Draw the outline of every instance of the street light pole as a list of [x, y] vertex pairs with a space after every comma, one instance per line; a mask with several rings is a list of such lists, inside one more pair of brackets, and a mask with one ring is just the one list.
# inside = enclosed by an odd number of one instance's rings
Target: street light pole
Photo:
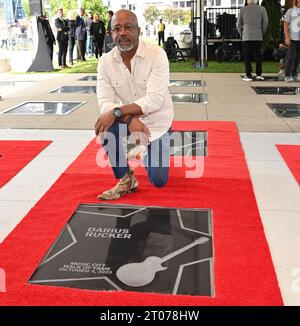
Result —
[[194, 12], [195, 34], [194, 34], [196, 38], [195, 41], [195, 45], [198, 56], [198, 58], [194, 65], [195, 68], [202, 69], [206, 67], [207, 66], [205, 50], [205, 43], [204, 22], [204, 0], [195, 0], [194, 8]]
[[205, 66], [205, 52], [204, 54], [205, 48], [205, 43], [204, 36], [205, 38], [204, 29], [204, 0], [201, 0], [201, 11], [200, 9], [201, 15], [200, 14], [201, 20], [201, 67], [204, 68]]

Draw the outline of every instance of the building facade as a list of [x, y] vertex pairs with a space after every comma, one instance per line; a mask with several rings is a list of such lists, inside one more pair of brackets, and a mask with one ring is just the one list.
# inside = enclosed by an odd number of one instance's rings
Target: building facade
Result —
[[6, 19], [6, 23], [10, 25], [15, 23], [20, 19], [26, 18], [25, 17], [25, 13], [23, 5], [21, 0], [0, 0], [0, 10], [1, 8], [4, 16], [3, 20], [4, 19]]
[[[177, 8], [186, 9], [192, 7], [192, 1], [182, 0], [183, 1], [177, 0], [163, 0], [159, 1], [141, 0], [104, 0], [103, 2], [109, 9], [113, 10], [126, 9], [130, 10], [135, 11], [140, 7], [144, 8], [151, 5], [158, 7], [159, 9], [164, 8]], [[204, 7], [218, 7], [225, 8], [240, 7], [244, 6], [245, 0], [204, 0]], [[285, 0], [281, 0], [281, 4], [284, 6]], [[260, 4], [263, 0], [258, 0]]]

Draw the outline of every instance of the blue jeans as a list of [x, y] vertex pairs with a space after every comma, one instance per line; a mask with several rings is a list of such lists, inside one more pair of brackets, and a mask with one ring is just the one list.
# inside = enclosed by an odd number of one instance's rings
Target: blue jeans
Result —
[[94, 47], [93, 36], [88, 35], [87, 37], [86, 50], [86, 54], [89, 55], [93, 55], [94, 51]]
[[[150, 143], [147, 148], [147, 154], [144, 158], [143, 162], [147, 170], [148, 178], [153, 185], [157, 187], [162, 187], [168, 182], [170, 154], [170, 137], [168, 131], [159, 138]], [[130, 134], [126, 124], [116, 122], [108, 129], [109, 133], [106, 137], [101, 136], [101, 142], [109, 158], [115, 177], [118, 179], [122, 178], [129, 170], [129, 168], [125, 152], [121, 142], [121, 138], [127, 138]]]

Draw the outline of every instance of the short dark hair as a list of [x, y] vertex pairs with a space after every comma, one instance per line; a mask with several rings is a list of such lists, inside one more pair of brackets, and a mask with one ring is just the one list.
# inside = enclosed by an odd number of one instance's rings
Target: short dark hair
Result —
[[112, 16], [114, 15], [114, 14], [112, 10], [110, 10], [106, 12]]

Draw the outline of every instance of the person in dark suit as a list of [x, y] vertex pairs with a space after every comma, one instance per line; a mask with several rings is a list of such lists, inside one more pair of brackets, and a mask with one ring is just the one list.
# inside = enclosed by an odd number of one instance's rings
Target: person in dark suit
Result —
[[95, 55], [97, 59], [102, 56], [102, 51], [104, 40], [105, 34], [106, 32], [104, 24], [102, 20], [100, 20], [100, 16], [97, 12], [94, 16], [94, 19], [91, 25], [90, 29], [91, 35], [92, 35], [95, 48]]
[[57, 12], [58, 17], [56, 18], [54, 22], [55, 26], [57, 29], [57, 38], [59, 50], [58, 57], [58, 65], [63, 69], [68, 67], [66, 64], [66, 58], [68, 46], [68, 33], [69, 29], [67, 21], [63, 17], [63, 10], [61, 7]]
[[80, 8], [79, 10], [79, 14], [76, 18], [75, 23], [75, 34], [77, 49], [77, 56], [78, 54], [77, 60], [86, 61], [85, 57], [87, 36], [86, 25], [84, 18], [83, 19], [85, 12], [84, 8]]
[[107, 12], [108, 19], [107, 30], [107, 34], [110, 35], [111, 35], [111, 24], [112, 18], [114, 14], [114, 12], [110, 10], [108, 11]]
[[72, 65], [73, 65], [73, 55], [75, 43], [75, 21], [74, 16], [73, 18], [71, 14], [67, 16], [67, 21], [69, 29], [68, 34], [68, 44], [69, 60], [69, 64]]

